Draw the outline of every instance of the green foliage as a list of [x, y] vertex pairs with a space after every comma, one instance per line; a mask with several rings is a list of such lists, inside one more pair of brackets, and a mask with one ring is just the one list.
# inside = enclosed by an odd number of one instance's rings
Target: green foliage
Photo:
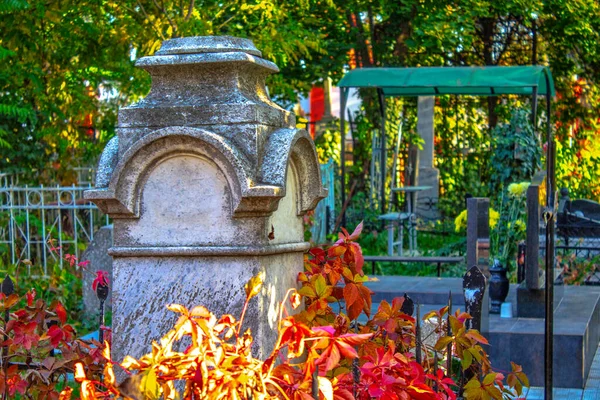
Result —
[[56, 175], [62, 183], [71, 184], [75, 179], [69, 170], [81, 163], [92, 163], [115, 131], [117, 109], [144, 96], [150, 87], [149, 77], [144, 71], [134, 68], [136, 58], [154, 53], [163, 41], [173, 37], [201, 35], [231, 35], [251, 38], [266, 58], [277, 63], [285, 72], [269, 81], [270, 94], [288, 104], [296, 99], [297, 91], [308, 91], [312, 82], [325, 76], [324, 67], [337, 59], [340, 65], [346, 60], [347, 48], [334, 41], [325, 41], [326, 35], [338, 36], [344, 26], [338, 21], [341, 17], [330, 2], [308, 0], [223, 2], [219, 1], [181, 1], [127, 0], [118, 2], [89, 0], [54, 2], [12, 0], [1, 3], [0, 29], [3, 33], [0, 46], [0, 144], [3, 148], [0, 171], [24, 173], [24, 180], [48, 182]]
[[530, 182], [522, 182], [508, 185], [507, 189], [503, 191], [498, 201], [494, 202], [493, 206], [498, 210], [499, 217], [495, 224], [491, 220], [492, 209], [490, 209], [490, 223], [491, 227], [490, 236], [490, 265], [495, 258], [510, 271], [515, 269], [511, 267], [516, 263], [516, 251], [519, 242], [525, 240], [526, 236], [526, 192]]
[[536, 136], [531, 123], [531, 114], [521, 109], [515, 109], [512, 113], [509, 124], [499, 124], [492, 132], [491, 160], [490, 161], [492, 172], [490, 184], [493, 193], [501, 193], [502, 188], [513, 182], [530, 181], [533, 176], [541, 167], [541, 146]]
[[486, 127], [487, 117], [480, 107], [478, 99], [470, 97], [442, 96], [437, 99], [438, 106], [435, 110], [435, 155], [434, 162], [440, 173], [440, 197], [437, 208], [446, 216], [454, 216], [458, 210], [465, 208], [465, 196], [469, 194], [475, 197], [489, 197], [489, 189], [486, 184], [489, 179], [490, 172], [489, 159], [490, 138]]
[[320, 135], [315, 139], [315, 143], [318, 156], [320, 164], [326, 164], [331, 158], [336, 165], [340, 165], [340, 138], [339, 125], [336, 129], [327, 129]]

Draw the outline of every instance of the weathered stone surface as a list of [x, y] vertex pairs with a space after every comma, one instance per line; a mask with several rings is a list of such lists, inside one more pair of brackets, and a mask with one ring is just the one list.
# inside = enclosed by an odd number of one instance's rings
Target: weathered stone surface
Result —
[[294, 116], [270, 101], [264, 83], [265, 77], [278, 70], [274, 64], [260, 58], [260, 53], [249, 40], [227, 37], [196, 37], [166, 41], [155, 56], [140, 59], [137, 64], [152, 74], [153, 86], [147, 98], [119, 112], [118, 138], [106, 148], [101, 161], [101, 185], [85, 194], [114, 219], [114, 244], [109, 253], [114, 257], [113, 318], [114, 329], [113, 358], [119, 359], [128, 354], [138, 356], [149, 351], [149, 344], [165, 333], [177, 317], [165, 309], [167, 303], [180, 303], [187, 306], [204, 305], [216, 314], [230, 313], [239, 317], [245, 296], [243, 285], [253, 276], [262, 271], [267, 275], [262, 294], [253, 299], [246, 317], [246, 323], [255, 333], [257, 351], [267, 352], [273, 344], [279, 302], [303, 267], [303, 253], [309, 246], [303, 239], [302, 215], [314, 208], [325, 192], [321, 185], [319, 164], [312, 140], [305, 131], [296, 129]]
[[438, 169], [434, 167], [434, 115], [435, 97], [431, 96], [420, 96], [418, 99], [418, 115], [417, 130], [420, 136], [423, 140], [423, 148], [419, 152], [418, 186], [429, 186], [432, 188], [418, 193], [417, 199], [419, 216], [432, 220], [439, 219], [440, 215], [437, 205], [439, 197], [439, 188], [440, 174]]
[[[113, 244], [113, 226], [103, 226], [94, 233], [94, 238], [80, 257], [80, 261], [90, 261], [86, 267], [86, 271], [83, 275], [83, 296], [85, 312], [89, 315], [99, 314], [99, 310], [100, 302], [91, 287], [97, 271], [103, 270], [108, 272], [110, 281], [112, 282], [113, 258], [107, 253]], [[107, 308], [111, 308], [112, 298], [110, 291], [105, 304]]]

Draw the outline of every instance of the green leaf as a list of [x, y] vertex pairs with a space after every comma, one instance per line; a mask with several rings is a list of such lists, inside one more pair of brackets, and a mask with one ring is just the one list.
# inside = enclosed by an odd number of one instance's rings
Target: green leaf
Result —
[[437, 351], [444, 351], [446, 348], [448, 344], [452, 343], [453, 339], [451, 336], [444, 336], [439, 338], [434, 347]]
[[473, 360], [473, 357], [468, 348], [467, 350], [463, 352], [463, 360], [462, 358], [461, 363], [463, 370], [464, 370], [468, 369], [471, 365]]
[[314, 282], [315, 290], [316, 293], [318, 297], [324, 297], [326, 294], [328, 286], [326, 281], [323, 275], [318, 275]]

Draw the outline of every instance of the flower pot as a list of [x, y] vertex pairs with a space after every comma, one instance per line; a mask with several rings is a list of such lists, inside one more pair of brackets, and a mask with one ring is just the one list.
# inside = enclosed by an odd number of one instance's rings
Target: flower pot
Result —
[[501, 305], [505, 300], [508, 294], [509, 288], [509, 281], [507, 277], [507, 269], [501, 265], [498, 260], [494, 260], [494, 264], [489, 270], [491, 275], [489, 283], [489, 293], [491, 306], [490, 313], [496, 314], [500, 314]]

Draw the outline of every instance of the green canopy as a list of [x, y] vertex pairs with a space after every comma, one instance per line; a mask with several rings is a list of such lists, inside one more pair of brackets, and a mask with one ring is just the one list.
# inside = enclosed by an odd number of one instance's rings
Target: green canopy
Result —
[[555, 96], [555, 90], [551, 72], [546, 66], [487, 66], [485, 67], [426, 67], [404, 68], [364, 68], [351, 70], [340, 80], [338, 87], [380, 88], [385, 96], [423, 96], [449, 94], [485, 96], [507, 94], [533, 95], [533, 87], [537, 87], [537, 94]]

